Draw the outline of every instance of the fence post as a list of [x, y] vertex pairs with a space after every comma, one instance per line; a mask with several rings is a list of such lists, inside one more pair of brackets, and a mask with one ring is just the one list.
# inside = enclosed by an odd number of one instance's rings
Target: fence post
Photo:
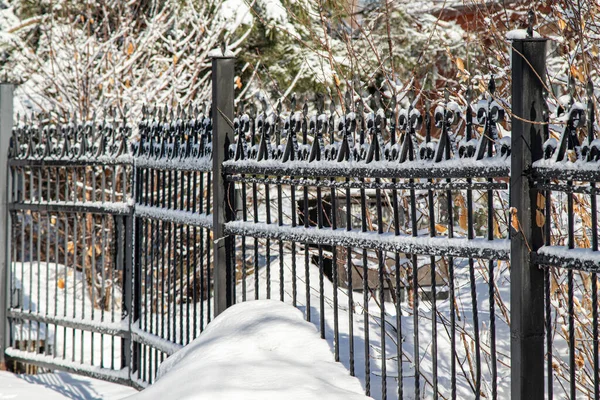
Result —
[[511, 272], [511, 399], [516, 400], [544, 399], [544, 280], [543, 271], [531, 262], [531, 254], [543, 245], [542, 228], [537, 226], [535, 216], [538, 191], [532, 187], [530, 176], [532, 163], [542, 158], [543, 126], [531, 122], [541, 122], [544, 102], [543, 91], [545, 83], [546, 39], [534, 38], [513, 40], [511, 57], [512, 63], [512, 119], [510, 201], [512, 222], [511, 235]]
[[[126, 227], [126, 232], [131, 228], [133, 237], [132, 244], [133, 248], [128, 247], [127, 250], [132, 252], [131, 256], [125, 256], [132, 260], [132, 264], [129, 272], [131, 277], [129, 288], [132, 292], [132, 307], [130, 319], [130, 332], [133, 325], [139, 323], [141, 317], [142, 303], [142, 260], [143, 256], [142, 251], [142, 236], [143, 231], [142, 218], [136, 217], [134, 212], [133, 216], [129, 217], [128, 224]], [[131, 380], [135, 374], [139, 374], [140, 368], [142, 364], [141, 359], [142, 353], [141, 344], [131, 339], [131, 358], [129, 368]], [[135, 204], [141, 204], [142, 183], [142, 171], [134, 162], [133, 171], [132, 194]], [[141, 147], [144, 141], [140, 141]]]
[[[118, 269], [123, 271], [123, 288], [122, 311], [122, 320], [126, 320], [128, 324], [131, 335], [131, 324], [134, 322], [132, 318], [132, 305], [133, 299], [132, 295], [134, 286], [133, 277], [133, 242], [134, 238], [133, 225], [133, 215], [121, 216], [116, 218], [117, 236], [119, 241], [118, 250]], [[130, 380], [132, 376], [132, 343], [131, 336], [121, 339], [121, 368], [129, 368]]]
[[10, 336], [8, 331], [7, 310], [8, 305], [7, 301], [10, 290], [9, 276], [8, 272], [10, 263], [10, 216], [8, 208], [9, 202], [9, 182], [8, 153], [13, 125], [13, 99], [14, 85], [6, 83], [1, 83], [0, 86], [0, 370], [5, 369], [6, 363], [4, 352], [8, 345]]
[[213, 160], [213, 218], [214, 290], [214, 315], [217, 316], [233, 303], [232, 292], [231, 274], [234, 266], [234, 237], [226, 236], [224, 231], [225, 223], [235, 219], [235, 196], [233, 183], [224, 181], [222, 165], [229, 157], [229, 146], [233, 143], [234, 79], [234, 70], [235, 58], [224, 51], [211, 51], [212, 63], [212, 108], [213, 130], [212, 148]]

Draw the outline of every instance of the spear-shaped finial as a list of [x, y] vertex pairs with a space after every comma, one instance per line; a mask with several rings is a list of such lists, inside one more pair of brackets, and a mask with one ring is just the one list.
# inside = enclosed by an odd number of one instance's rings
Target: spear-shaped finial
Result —
[[291, 110], [292, 114], [296, 111], [297, 99], [296, 93], [294, 92], [291, 97], [290, 104], [291, 102]]
[[535, 17], [534, 11], [531, 8], [528, 12], [528, 19], [527, 36], [528, 38], [532, 38], [533, 36], [533, 28]]
[[492, 74], [488, 83], [488, 90], [493, 97], [494, 94], [496, 89], [496, 85], [494, 77], [494, 75]]
[[317, 110], [319, 115], [323, 113], [324, 105], [324, 95], [320, 93], [318, 93], [316, 97], [316, 104]]
[[569, 96], [569, 106], [571, 106], [574, 100], [575, 90], [575, 79], [573, 75], [571, 74], [569, 74], [568, 90]]
[[223, 56], [225, 56], [226, 50], [226, 45], [225, 41], [222, 41], [220, 48]]
[[344, 105], [347, 113], [348, 112], [349, 112], [351, 108], [352, 99], [351, 98], [351, 94], [349, 90], [347, 90], [344, 97]]

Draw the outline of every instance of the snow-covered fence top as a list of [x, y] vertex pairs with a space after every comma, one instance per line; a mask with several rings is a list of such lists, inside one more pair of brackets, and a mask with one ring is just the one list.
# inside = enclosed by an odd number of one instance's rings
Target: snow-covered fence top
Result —
[[597, 136], [598, 125], [595, 120], [594, 91], [591, 80], [587, 84], [587, 105], [576, 101], [571, 94], [561, 98], [562, 102], [557, 111], [560, 120], [564, 125], [558, 139], [552, 136], [548, 128], [549, 112], [544, 112], [544, 122], [546, 122], [543, 138], [543, 157], [533, 164], [533, 176], [539, 180], [550, 180], [555, 179], [577, 181], [600, 181], [600, 140]]
[[34, 165], [61, 166], [90, 165], [110, 165], [132, 163], [128, 142], [132, 134], [132, 128], [123, 117], [110, 121], [105, 118], [100, 120], [95, 118], [89, 121], [78, 121], [75, 116], [65, 115], [61, 120], [67, 121], [62, 123], [47, 115], [39, 114], [32, 117], [17, 118], [12, 134], [10, 150], [11, 165], [17, 166]]
[[142, 121], [138, 124], [138, 134], [139, 140], [133, 143], [132, 150], [135, 155], [137, 166], [143, 168], [178, 170], [185, 171], [198, 171], [207, 172], [212, 170], [212, 121], [209, 111], [206, 115], [192, 109], [185, 111], [180, 107], [175, 111], [166, 109], [155, 109], [151, 112], [144, 108]]
[[[482, 100], [473, 108], [470, 103], [463, 107], [445, 97], [432, 111], [426, 106], [423, 112], [417, 109], [419, 99], [414, 99], [408, 108], [403, 109], [393, 101], [384, 106], [378, 101], [374, 110], [369, 109], [361, 99], [353, 99], [351, 93], [346, 93], [344, 108], [336, 108], [332, 100], [329, 112], [324, 111], [322, 99], [317, 101], [315, 114], [310, 115], [306, 103], [302, 111], [296, 111], [296, 102], [293, 98], [290, 111], [284, 115], [281, 104], [270, 114], [265, 110], [257, 116], [242, 114], [233, 121], [236, 142], [230, 148], [230, 158], [224, 163], [226, 173], [261, 175], [319, 177], [386, 178], [482, 178], [507, 177], [509, 173], [510, 137], [501, 137], [496, 125], [503, 120], [504, 110], [493, 98], [494, 88], [493, 79], [490, 84], [490, 96]], [[477, 136], [472, 111], [476, 112], [476, 123], [482, 126], [484, 133]]]

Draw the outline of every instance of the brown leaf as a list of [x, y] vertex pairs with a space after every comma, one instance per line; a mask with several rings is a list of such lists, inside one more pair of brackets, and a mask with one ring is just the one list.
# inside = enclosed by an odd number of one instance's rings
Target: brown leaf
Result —
[[570, 66], [571, 75], [574, 77], [580, 81], [580, 82], [585, 83], [585, 78], [583, 75], [575, 65], [574, 64]]
[[545, 196], [541, 193], [538, 192], [537, 199], [537, 208], [540, 210], [544, 210], [545, 208]]
[[559, 18], [558, 20], [558, 24], [561, 31], [565, 31], [564, 30], [567, 26], [566, 22], [562, 19]]
[[459, 218], [459, 225], [463, 230], [467, 230], [468, 226], [467, 215], [464, 211], [460, 213]]
[[536, 210], [536, 223], [537, 227], [541, 228], [544, 226], [545, 222], [545, 216], [540, 210]]
[[584, 367], [585, 363], [584, 357], [582, 356], [581, 352], [577, 352], [577, 353], [575, 356], [575, 362], [578, 369], [580, 369]]

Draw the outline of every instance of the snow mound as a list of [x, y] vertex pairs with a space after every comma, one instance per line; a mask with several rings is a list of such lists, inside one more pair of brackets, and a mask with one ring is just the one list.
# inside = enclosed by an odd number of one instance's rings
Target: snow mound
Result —
[[166, 398], [183, 399], [287, 399], [367, 399], [358, 379], [350, 376], [342, 364], [335, 362], [327, 342], [321, 339], [314, 325], [305, 321], [300, 310], [275, 300], [258, 300], [237, 304], [216, 318], [198, 338], [169, 358], [160, 366], [157, 383], [128, 399], [137, 400]]

